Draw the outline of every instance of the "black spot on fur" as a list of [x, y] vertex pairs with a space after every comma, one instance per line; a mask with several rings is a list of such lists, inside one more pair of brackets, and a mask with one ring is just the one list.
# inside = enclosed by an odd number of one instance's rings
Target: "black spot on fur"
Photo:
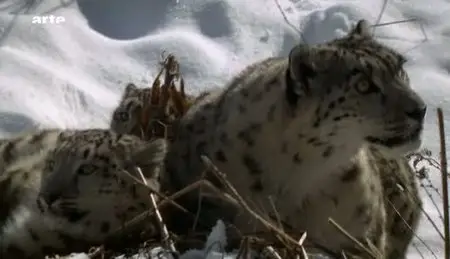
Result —
[[250, 187], [252, 191], [257, 192], [262, 192], [264, 189], [261, 179], [256, 179]]
[[137, 193], [137, 189], [136, 185], [131, 185], [129, 191], [130, 191], [130, 195], [133, 199], [137, 199], [139, 198]]
[[320, 125], [321, 120], [319, 118], [317, 119], [316, 120], [313, 124], [314, 129], [315, 128], [318, 128]]
[[278, 84], [278, 77], [274, 77], [272, 78], [271, 78], [265, 86], [265, 90], [268, 91], [270, 91], [271, 87]]
[[227, 145], [230, 143], [229, 137], [228, 137], [227, 133], [223, 132], [222, 132], [219, 137], [219, 140], [222, 144]]
[[[404, 232], [405, 228], [396, 227], [391, 229], [391, 234], [393, 234], [395, 236], [401, 236], [405, 234]], [[402, 225], [400, 224], [405, 224], [403, 220], [404, 220], [401, 216], [396, 213], [395, 213], [393, 221], [393, 225], [398, 226]]]
[[242, 161], [244, 165], [247, 169], [250, 174], [253, 175], [260, 175], [264, 172], [263, 171], [260, 166], [260, 165], [252, 156], [248, 154], [244, 154], [242, 158]]
[[345, 118], [351, 117], [351, 115], [346, 113], [341, 115], [340, 115], [333, 118], [334, 122], [335, 120], [336, 122], [341, 120]]
[[354, 181], [359, 175], [358, 167], [354, 166], [350, 169], [346, 170], [342, 176], [341, 177], [341, 181], [345, 182], [349, 182]]
[[276, 104], [275, 103], [273, 104], [269, 107], [269, 110], [267, 114], [267, 119], [270, 123], [271, 122], [274, 120], [274, 116], [276, 108]]
[[242, 91], [241, 92], [242, 96], [246, 98], [249, 97], [249, 93], [248, 89], [244, 88], [240, 90]]
[[316, 142], [319, 141], [317, 138], [313, 137], [311, 139], [310, 137], [307, 141], [308, 144], [311, 144]]
[[22, 180], [25, 181], [29, 179], [29, 173], [28, 172], [24, 172], [22, 175]]
[[14, 144], [11, 142], [10, 142], [4, 147], [3, 151], [2, 158], [5, 164], [7, 164], [11, 162], [14, 158], [13, 153], [14, 148]]
[[355, 215], [357, 218], [361, 218], [362, 217], [366, 214], [367, 214], [368, 210], [368, 206], [365, 204], [358, 204], [356, 208]]
[[34, 241], [38, 242], [39, 240], [40, 242], [40, 239], [38, 235], [30, 228], [28, 230], [30, 236], [33, 240]]
[[[380, 242], [380, 238], [378, 237], [382, 236], [382, 233], [385, 232], [384, 221], [378, 220], [376, 223], [375, 230], [374, 228], [371, 240], [374, 246], [377, 247], [378, 247]], [[389, 258], [400, 258], [394, 256]]]
[[32, 144], [32, 145], [40, 142], [48, 135], [46, 131], [43, 131], [37, 134], [34, 134], [30, 140], [29, 143]]
[[312, 137], [308, 139], [307, 142], [308, 144], [312, 144], [313, 146], [318, 147], [323, 146], [325, 143], [319, 139], [315, 137]]
[[209, 110], [215, 107], [211, 104], [213, 103], [208, 103], [206, 104], [202, 107], [206, 110]]
[[262, 100], [263, 99], [263, 95], [264, 93], [262, 92], [260, 92], [256, 94], [251, 98], [251, 101], [255, 103], [256, 102], [258, 102]]
[[252, 137], [252, 133], [247, 130], [242, 130], [238, 132], [237, 137], [243, 141], [249, 146], [254, 146], [255, 142], [253, 138]]
[[335, 108], [335, 102], [333, 101], [329, 103], [328, 106], [328, 110], [331, 110]]
[[88, 149], [84, 150], [84, 151], [82, 155], [83, 159], [84, 159], [88, 158], [89, 154], [89, 149]]
[[206, 145], [206, 141], [201, 141], [199, 142], [198, 142], [195, 148], [196, 149], [196, 153], [199, 154], [204, 154], [206, 147], [207, 143]]
[[323, 157], [326, 158], [332, 155], [334, 151], [334, 147], [330, 146], [328, 146], [324, 151], [322, 154]]
[[65, 216], [68, 220], [68, 221], [72, 223], [76, 223], [86, 217], [89, 213], [86, 211], [64, 211], [64, 218]]
[[137, 208], [135, 206], [131, 206], [127, 208], [127, 211], [132, 213], [137, 211]]
[[373, 194], [375, 192], [376, 188], [375, 184], [371, 183], [373, 184], [370, 184], [370, 190]]
[[295, 153], [292, 158], [292, 161], [296, 164], [301, 164], [303, 161], [303, 159], [301, 158], [299, 153]]
[[246, 113], [247, 109], [243, 104], [239, 104], [238, 109], [238, 110], [241, 114]]
[[110, 223], [108, 222], [102, 222], [100, 229], [101, 232], [106, 234], [107, 233], [109, 232], [110, 228]]
[[215, 153], [215, 159], [216, 157], [217, 161], [222, 162], [226, 162], [228, 161], [224, 152], [222, 151], [224, 150], [217, 150]]
[[186, 126], [186, 128], [189, 132], [193, 132], [194, 130], [194, 125], [192, 123], [188, 123]]

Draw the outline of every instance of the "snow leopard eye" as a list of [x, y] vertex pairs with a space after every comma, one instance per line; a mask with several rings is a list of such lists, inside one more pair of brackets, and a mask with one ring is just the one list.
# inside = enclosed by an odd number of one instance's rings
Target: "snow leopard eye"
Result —
[[117, 112], [116, 112], [114, 116], [115, 116], [116, 119], [121, 121], [125, 121], [129, 120], [129, 116], [128, 112], [124, 111], [119, 111]]
[[372, 93], [376, 93], [380, 92], [380, 90], [373, 82], [369, 81], [363, 81], [356, 84], [355, 88], [358, 93], [364, 95], [366, 95]]
[[46, 164], [47, 169], [48, 171], [52, 171], [54, 168], [55, 162], [52, 160], [48, 160]]
[[354, 77], [355, 75], [358, 79], [354, 86], [356, 92], [362, 95], [367, 95], [373, 93], [377, 93], [381, 92], [381, 90], [371, 78], [365, 72], [360, 70], [360, 69], [355, 68], [357, 69], [353, 69], [349, 74], [349, 77]]
[[81, 165], [77, 170], [77, 174], [80, 175], [90, 175], [97, 171], [98, 167], [94, 165], [90, 164], [84, 164], [86, 165]]

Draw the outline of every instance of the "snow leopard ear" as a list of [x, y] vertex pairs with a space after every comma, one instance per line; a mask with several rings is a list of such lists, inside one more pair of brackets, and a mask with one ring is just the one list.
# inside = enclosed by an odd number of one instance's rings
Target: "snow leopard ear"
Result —
[[368, 21], [364, 19], [360, 19], [362, 20], [359, 20], [353, 29], [353, 30], [348, 34], [352, 36], [367, 37], [372, 37], [370, 30], [371, 27]]
[[125, 96], [129, 95], [129, 94], [134, 92], [138, 90], [138, 87], [132, 83], [128, 83], [130, 84], [127, 84], [125, 88], [124, 95]]
[[294, 101], [294, 98], [299, 98], [300, 96], [309, 95], [311, 92], [311, 81], [316, 77], [317, 73], [317, 64], [315, 58], [315, 49], [305, 44], [301, 44], [296, 46], [290, 51], [288, 59], [288, 67], [286, 77], [286, 82], [287, 86], [286, 90], [287, 96], [289, 101]]

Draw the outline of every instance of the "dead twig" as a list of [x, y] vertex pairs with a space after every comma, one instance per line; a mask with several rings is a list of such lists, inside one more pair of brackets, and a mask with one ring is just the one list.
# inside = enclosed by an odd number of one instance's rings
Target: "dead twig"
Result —
[[[174, 244], [173, 240], [171, 240], [170, 235], [165, 224], [164, 223], [163, 219], [156, 203], [155, 193], [151, 193], [150, 196], [151, 201], [154, 211], [155, 209], [156, 217], [160, 228], [162, 239], [163, 237], [163, 242], [166, 246], [165, 247], [176, 253], [177, 251]], [[139, 167], [135, 167], [142, 181], [147, 187], [148, 185], [147, 181], [143, 174], [141, 169]]]
[[449, 210], [448, 187], [448, 178], [447, 167], [446, 146], [445, 139], [444, 122], [442, 109], [438, 108], [437, 110], [440, 142], [441, 174], [442, 178], [443, 198], [444, 220], [445, 245], [445, 258], [450, 259], [450, 240], [449, 219]]
[[414, 235], [434, 256], [436, 259], [438, 258], [436, 254], [433, 251], [430, 246], [428, 246], [424, 240], [419, 236], [417, 234], [411, 227], [408, 223], [400, 213], [393, 203], [388, 199], [385, 200], [390, 204], [390, 205], [398, 216], [402, 219], [403, 222]]
[[328, 221], [331, 224], [342, 234], [345, 236], [354, 243], [361, 249], [367, 253], [370, 257], [374, 259], [378, 258], [373, 252], [366, 247], [358, 240], [349, 233], [341, 226], [335, 221], [331, 218], [329, 218]]
[[297, 251], [297, 253], [301, 252], [301, 247], [296, 240], [291, 237], [269, 222], [258, 214], [253, 211], [247, 204], [244, 199], [240, 196], [233, 186], [226, 180], [226, 178], [212, 162], [208, 157], [202, 155], [201, 158], [206, 166], [215, 176], [239, 204], [244, 210], [258, 221], [267, 228], [276, 234], [283, 239], [289, 242]]
[[293, 30], [297, 32], [300, 38], [303, 42], [307, 44], [307, 42], [303, 35], [303, 33], [295, 26], [291, 23], [283, 10], [278, 0], [274, 0], [276, 5], [280, 12], [283, 17], [283, 18], [287, 25], [291, 27]]

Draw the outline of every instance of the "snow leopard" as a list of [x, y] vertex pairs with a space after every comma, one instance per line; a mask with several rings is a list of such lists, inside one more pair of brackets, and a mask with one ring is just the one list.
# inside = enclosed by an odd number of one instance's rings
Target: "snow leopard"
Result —
[[[405, 65], [406, 57], [374, 38], [369, 23], [363, 18], [345, 36], [318, 44], [301, 43], [293, 47], [287, 57], [270, 57], [250, 65], [232, 79], [224, 89], [212, 92], [194, 104], [180, 120], [178, 132], [168, 152], [165, 164], [168, 177], [164, 179], [163, 188], [175, 192], [198, 180], [206, 168], [200, 156], [208, 156], [251, 207], [296, 237], [307, 231], [307, 243], [311, 250], [320, 249], [338, 257], [344, 253], [349, 258], [371, 258], [368, 253], [377, 258], [404, 259], [421, 215], [421, 202], [413, 172], [404, 155], [419, 148], [427, 106], [417, 92], [412, 89]], [[202, 219], [214, 224], [216, 218], [224, 218], [245, 233], [267, 230], [244, 211], [232, 210], [211, 198], [204, 197], [201, 209]], [[361, 248], [330, 224], [330, 218], [367, 248]], [[193, 210], [197, 209], [198, 192], [183, 199]]]
[[[163, 168], [163, 163], [168, 146], [164, 139], [145, 141], [135, 136], [117, 133], [107, 129], [90, 129], [78, 130], [46, 129], [33, 132], [28, 132], [14, 138], [0, 140], [1, 163], [0, 186], [1, 208], [0, 255], [6, 258], [42, 258], [46, 255], [57, 253], [69, 253], [77, 251], [85, 251], [93, 245], [99, 245], [114, 234], [126, 223], [136, 216], [151, 209], [150, 193], [159, 191], [159, 178]], [[149, 187], [145, 187], [136, 181], [140, 175], [144, 177]], [[150, 223], [149, 231], [157, 231]]]

